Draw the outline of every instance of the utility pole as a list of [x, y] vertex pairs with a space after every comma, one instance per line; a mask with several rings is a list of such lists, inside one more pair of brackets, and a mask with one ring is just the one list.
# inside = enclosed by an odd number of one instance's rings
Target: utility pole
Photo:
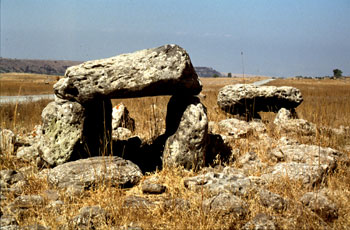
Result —
[[244, 73], [244, 64], [243, 51], [241, 51], [242, 65], [243, 81], [245, 76]]

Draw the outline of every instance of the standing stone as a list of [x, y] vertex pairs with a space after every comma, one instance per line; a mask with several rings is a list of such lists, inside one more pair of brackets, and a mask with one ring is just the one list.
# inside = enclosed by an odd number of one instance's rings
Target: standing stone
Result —
[[163, 155], [163, 165], [172, 166], [182, 166], [187, 169], [191, 168], [196, 169], [204, 165], [205, 163], [205, 156], [207, 144], [208, 132], [208, 120], [205, 106], [201, 104], [199, 98], [195, 96], [189, 96], [173, 96], [170, 100], [168, 104], [166, 122], [166, 131], [165, 135], [170, 137], [166, 140]]
[[156, 48], [143, 50], [128, 54], [124, 54], [110, 58], [86, 62], [82, 64], [68, 68], [64, 77], [54, 85], [55, 94], [60, 98], [77, 101], [82, 103], [100, 98], [126, 98], [150, 96], [165, 95], [173, 95], [179, 92], [195, 95], [201, 91], [202, 87], [201, 83], [193, 67], [189, 56], [184, 49], [176, 45], [167, 45]]
[[238, 84], [234, 85], [229, 85], [222, 88], [219, 92], [217, 102], [221, 109], [232, 114], [238, 114], [247, 118], [247, 120], [251, 120], [253, 118], [260, 118], [257, 112], [263, 111], [264, 112], [277, 112], [281, 108], [285, 108], [290, 110], [294, 110], [303, 100], [301, 93], [298, 89], [291, 87], [285, 86], [281, 87], [271, 86], [256, 86], [248, 84]]
[[59, 165], [69, 161], [91, 156], [110, 155], [111, 129], [111, 104], [110, 100], [92, 101], [83, 105], [76, 102], [57, 100], [57, 101], [49, 103], [42, 113], [43, 127], [43, 135], [40, 141], [38, 148], [44, 161], [51, 166]]

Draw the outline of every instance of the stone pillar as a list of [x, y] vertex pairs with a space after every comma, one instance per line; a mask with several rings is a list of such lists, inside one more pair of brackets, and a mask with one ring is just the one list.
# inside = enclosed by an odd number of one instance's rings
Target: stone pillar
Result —
[[167, 107], [166, 128], [165, 136], [169, 136], [165, 143], [163, 155], [163, 166], [182, 166], [187, 169], [197, 169], [205, 164], [205, 157], [208, 135], [208, 120], [205, 106], [202, 104], [197, 96], [187, 95], [180, 96], [176, 95], [171, 97]]

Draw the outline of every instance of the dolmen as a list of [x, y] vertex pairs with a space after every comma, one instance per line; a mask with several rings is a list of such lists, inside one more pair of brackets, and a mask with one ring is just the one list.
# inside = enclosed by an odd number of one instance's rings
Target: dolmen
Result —
[[[183, 166], [187, 168], [200, 168], [204, 163], [208, 125], [206, 109], [197, 96], [202, 91], [202, 85], [194, 69], [189, 56], [184, 49], [176, 45], [165, 45], [157, 48], [148, 49], [99, 60], [90, 61], [71, 67], [66, 70], [65, 76], [54, 85], [55, 100], [47, 105], [42, 114], [42, 136], [35, 147], [43, 163], [51, 167], [57, 166], [69, 161], [96, 156], [105, 156], [113, 154], [112, 149], [112, 108], [111, 99], [167, 95], [172, 96], [169, 102], [166, 120], [166, 131], [162, 138], [161, 149], [164, 154], [157, 157], [163, 165]], [[147, 159], [148, 155], [142, 155], [142, 159]]]
[[296, 117], [295, 108], [302, 103], [303, 99], [302, 95], [299, 89], [287, 86], [278, 87], [274, 86], [257, 86], [250, 84], [237, 84], [233, 85], [229, 85], [222, 88], [218, 93], [217, 102], [220, 108], [226, 112], [242, 117], [249, 121], [253, 119], [260, 119], [258, 112], [278, 112], [282, 108], [290, 110]]

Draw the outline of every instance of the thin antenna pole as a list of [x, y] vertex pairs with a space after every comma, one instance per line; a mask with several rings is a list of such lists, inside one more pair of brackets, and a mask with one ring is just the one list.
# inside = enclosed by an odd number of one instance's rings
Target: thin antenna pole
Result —
[[241, 51], [242, 65], [243, 78], [243, 80], [245, 76], [244, 69], [244, 64], [243, 51]]

